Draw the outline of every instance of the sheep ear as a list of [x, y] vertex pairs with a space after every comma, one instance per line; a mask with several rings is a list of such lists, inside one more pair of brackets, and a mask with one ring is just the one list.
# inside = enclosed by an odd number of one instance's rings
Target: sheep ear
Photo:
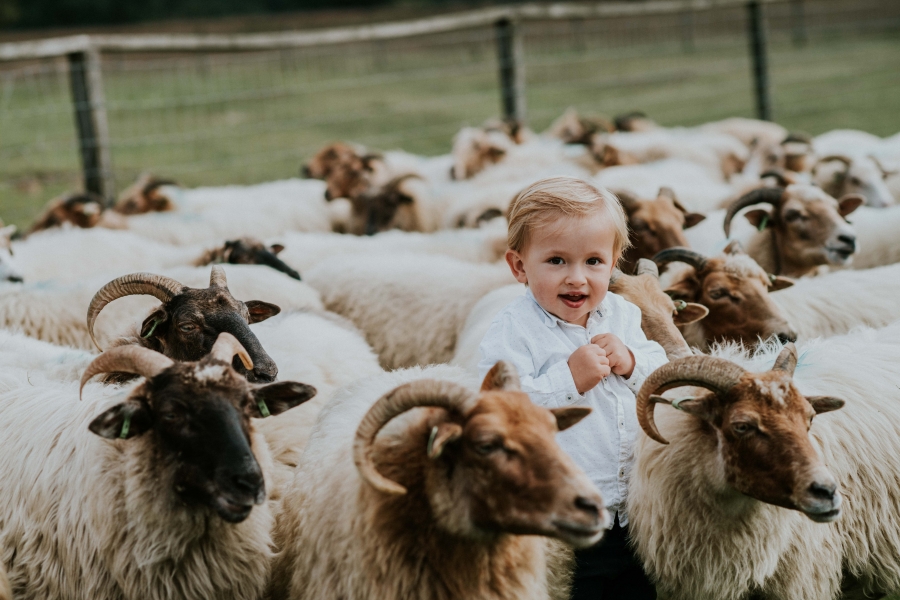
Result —
[[108, 409], [96, 417], [89, 425], [89, 430], [98, 436], [108, 439], [129, 439], [150, 430], [152, 421], [150, 412], [145, 403], [137, 400], [127, 400]]
[[521, 389], [519, 377], [517, 372], [511, 364], [505, 361], [498, 361], [485, 376], [481, 388], [482, 392], [499, 390], [500, 391], [520, 391]]
[[715, 400], [716, 396], [712, 393], [708, 393], [701, 396], [693, 397], [679, 398], [671, 401], [660, 396], [655, 395], [651, 395], [650, 399], [659, 402], [669, 404], [676, 409], [701, 419], [711, 421], [715, 415], [717, 404]]
[[760, 229], [771, 227], [771, 216], [768, 210], [761, 209], [757, 209], [746, 212], [744, 216], [755, 228]]
[[844, 406], [845, 401], [841, 399], [827, 396], [812, 396], [807, 398], [808, 402], [811, 404], [817, 414], [820, 414], [840, 409]]
[[685, 302], [683, 307], [677, 308], [672, 321], [677, 325], [686, 325], [700, 320], [706, 317], [709, 313], [709, 309], [701, 304], [690, 302]]
[[276, 305], [256, 300], [246, 301], [245, 304], [250, 314], [249, 323], [252, 324], [261, 322], [280, 313], [281, 309]]
[[731, 240], [726, 246], [723, 250], [723, 253], [731, 255], [740, 254], [744, 254], [745, 252], [741, 243], [739, 240]]
[[274, 254], [276, 255], [283, 251], [285, 247], [286, 246], [284, 246], [280, 244], [272, 244], [270, 247], [270, 251]]
[[864, 204], [865, 200], [860, 194], [848, 194], [843, 196], [838, 200], [839, 206], [838, 212], [843, 218], [855, 211], [860, 206]]
[[577, 406], [571, 406], [551, 409], [549, 410], [556, 417], [558, 431], [565, 430], [579, 422], [592, 412], [591, 407]]
[[769, 285], [769, 291], [773, 292], [791, 287], [796, 283], [793, 279], [781, 276], [769, 275], [770, 284]]
[[306, 384], [290, 381], [284, 381], [256, 387], [253, 391], [253, 403], [251, 407], [251, 416], [255, 418], [262, 418], [280, 414], [313, 398], [317, 392], [316, 388]]
[[158, 326], [168, 320], [168, 313], [161, 307], [152, 313], [143, 321], [140, 332], [140, 338], [149, 338], [155, 334], [159, 335], [157, 331]]
[[685, 223], [682, 229], [687, 229], [692, 227], [696, 225], [705, 220], [706, 216], [702, 214], [698, 213], [685, 213]]
[[457, 440], [462, 436], [463, 430], [460, 424], [445, 422], [433, 427], [430, 433], [427, 448], [427, 456], [431, 459], [436, 459], [440, 457], [444, 449], [448, 444]]

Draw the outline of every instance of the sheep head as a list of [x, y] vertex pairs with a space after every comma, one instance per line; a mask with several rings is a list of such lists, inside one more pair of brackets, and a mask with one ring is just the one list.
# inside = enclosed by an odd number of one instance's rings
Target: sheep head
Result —
[[165, 194], [161, 188], [168, 185], [175, 185], [174, 181], [157, 178], [149, 174], [142, 174], [135, 183], [121, 193], [112, 208], [116, 212], [127, 215], [142, 214], [150, 212], [158, 212], [171, 211], [176, 208], [174, 203], [169, 196]]
[[279, 244], [274, 244], [268, 247], [259, 240], [249, 237], [244, 237], [234, 240], [226, 241], [224, 245], [207, 251], [194, 265], [199, 266], [215, 263], [242, 264], [256, 264], [268, 266], [297, 280], [301, 280], [300, 274], [285, 263], [277, 256], [285, 247]]
[[650, 131], [660, 129], [660, 126], [652, 119], [647, 116], [644, 112], [638, 111], [633, 111], [628, 113], [617, 115], [614, 119], [615, 131], [632, 132], [637, 132]]
[[647, 258], [638, 259], [635, 275], [626, 275], [616, 268], [610, 280], [609, 290], [619, 295], [641, 308], [641, 327], [647, 338], [658, 342], [665, 350], [670, 360], [680, 357], [693, 355], [677, 326], [695, 322], [706, 317], [709, 311], [705, 306], [691, 302], [675, 301], [663, 291], [660, 285], [658, 269], [655, 263]]
[[[678, 275], [670, 284], [666, 292], [673, 300], [698, 303], [709, 309], [709, 315], [692, 327], [698, 328], [705, 344], [715, 341], [736, 341], [750, 345], [774, 335], [784, 342], [796, 340], [796, 334], [768, 293], [794, 285], [790, 279], [769, 275], [750, 257], [743, 252], [738, 244], [731, 243], [723, 256], [709, 258], [686, 248], [671, 248], [658, 253], [653, 260], [661, 268], [672, 262], [683, 262], [691, 267]], [[703, 346], [700, 340], [688, 340]]]
[[452, 148], [453, 164], [450, 173], [452, 179], [460, 180], [470, 178], [483, 170], [488, 166], [495, 164], [502, 160], [516, 143], [506, 132], [495, 129], [465, 127], [455, 134]]
[[581, 117], [574, 108], [570, 108], [548, 128], [548, 134], [559, 139], [568, 144], [590, 145], [594, 134], [611, 132], [615, 130], [614, 125], [604, 117]]
[[850, 157], [842, 155], [832, 155], [821, 158], [812, 169], [812, 181], [830, 195], [836, 197], [852, 194], [861, 196], [867, 205], [877, 208], [891, 206], [897, 202], [884, 180], [890, 175], [897, 172], [886, 169], [874, 156], [864, 156]]
[[383, 186], [373, 187], [358, 195], [350, 198], [352, 210], [347, 233], [358, 235], [373, 235], [380, 232], [395, 229], [406, 231], [420, 231], [421, 227], [416, 199], [416, 193], [409, 184], [413, 180], [418, 180], [419, 176], [408, 174], [393, 179]]
[[312, 398], [317, 392], [312, 386], [290, 381], [263, 385], [251, 384], [230, 366], [233, 359], [240, 360], [249, 371], [253, 366], [250, 357], [238, 341], [228, 333], [221, 333], [209, 354], [197, 362], [177, 362], [157, 352], [138, 346], [121, 346], [103, 353], [88, 366], [81, 380], [81, 390], [93, 376], [101, 373], [126, 372], [144, 376], [147, 380], [133, 389], [126, 400], [100, 413], [89, 425], [90, 431], [103, 438], [129, 440], [142, 436], [149, 438], [156, 449], [148, 458], [171, 474], [171, 479], [160, 484], [169, 485], [183, 503], [207, 506], [228, 522], [237, 523], [246, 519], [255, 504], [261, 504], [266, 496], [264, 477], [252, 449], [250, 419], [277, 415]]
[[[453, 535], [479, 539], [505, 533], [556, 537], [581, 548], [599, 540], [608, 518], [600, 493], [555, 441], [555, 433], [575, 424], [591, 412], [588, 407], [570, 407], [548, 410], [533, 404], [519, 386], [518, 376], [510, 365], [500, 362], [491, 369], [477, 394], [447, 381], [422, 380], [404, 384], [381, 397], [360, 422], [353, 448], [354, 460], [365, 483], [399, 502], [420, 500], [430, 511], [429, 519], [439, 528]], [[375, 444], [377, 434], [388, 422], [412, 408], [432, 407], [422, 419], [399, 435], [408, 436], [401, 452]]]
[[623, 269], [629, 272], [633, 270], [640, 258], [652, 259], [659, 252], [667, 248], [689, 246], [682, 230], [692, 227], [705, 219], [704, 215], [687, 211], [678, 201], [673, 189], [664, 187], [659, 190], [656, 200], [642, 200], [627, 191], [616, 191], [627, 217], [632, 245], [625, 253], [620, 261]]
[[21, 282], [24, 280], [23, 276], [15, 263], [11, 241], [17, 229], [15, 225], [3, 226], [3, 222], [0, 220], [0, 282], [4, 281], [9, 282]]
[[67, 194], [59, 198], [50, 201], [43, 212], [32, 225], [29, 231], [30, 233], [60, 226], [66, 223], [82, 228], [91, 228], [97, 225], [105, 208], [103, 198], [91, 192], [87, 193]]
[[[687, 357], [668, 363], [649, 376], [636, 397], [639, 424], [648, 436], [663, 444], [669, 443], [658, 431], [654, 417], [654, 406], [658, 403], [668, 404], [702, 421], [702, 425], [676, 442], [697, 445], [697, 451], [718, 452], [723, 484], [760, 501], [801, 512], [816, 522], [831, 522], [840, 516], [841, 497], [834, 478], [827, 469], [810, 441], [809, 432], [815, 415], [842, 408], [844, 401], [825, 396], [805, 397], [795, 388], [792, 377], [797, 361], [796, 348], [788, 343], [778, 356], [772, 369], [762, 373], [751, 373], [725, 359], [707, 356]], [[682, 386], [699, 386], [709, 391], [696, 396], [671, 400], [656, 394]], [[693, 435], [710, 438], [710, 444], [703, 443]]]
[[785, 187], [762, 188], [751, 191], [735, 201], [727, 210], [724, 221], [725, 236], [730, 236], [731, 222], [741, 209], [758, 204], [770, 204], [772, 209], [753, 209], [744, 214], [746, 219], [760, 230], [771, 230], [773, 237], [774, 250], [777, 257], [777, 275], [800, 276], [821, 265], [846, 265], [856, 250], [856, 235], [846, 217], [863, 203], [863, 197], [856, 195], [846, 195], [837, 200], [816, 186], [796, 184]]
[[96, 293], [89, 306], [87, 320], [89, 332], [96, 345], [93, 328], [97, 317], [107, 304], [124, 296], [145, 294], [154, 296], [162, 302], [143, 322], [140, 332], [140, 344], [175, 360], [188, 361], [197, 360], [209, 353], [220, 333], [229, 332], [247, 349], [255, 367], [250, 371], [238, 360], [234, 360], [234, 368], [252, 381], [274, 381], [278, 371], [274, 362], [267, 354], [248, 326], [280, 313], [280, 308], [272, 304], [256, 300], [244, 302], [235, 299], [228, 289], [224, 269], [217, 265], [212, 267], [209, 287], [205, 289], [189, 288], [170, 278], [146, 273], [132, 274], [117, 278], [104, 286]]

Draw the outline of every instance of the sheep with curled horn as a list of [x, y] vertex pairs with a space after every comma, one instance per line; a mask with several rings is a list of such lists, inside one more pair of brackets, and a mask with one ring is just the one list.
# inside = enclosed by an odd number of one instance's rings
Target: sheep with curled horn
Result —
[[700, 304], [710, 310], [706, 318], [682, 326], [681, 330], [690, 346], [707, 349], [712, 342], [735, 341], [752, 345], [773, 336], [785, 342], [796, 340], [796, 333], [772, 298], [770, 292], [791, 287], [793, 280], [768, 274], [734, 242], [725, 249], [723, 256], [708, 257], [687, 248], [671, 248], [658, 253], [653, 260], [661, 269], [675, 262], [686, 264], [687, 268], [677, 272], [667, 284], [665, 291], [673, 300]]
[[897, 201], [886, 184], [885, 179], [898, 171], [886, 169], [875, 156], [850, 156], [842, 154], [833, 154], [819, 158], [812, 168], [812, 181], [827, 193], [835, 197], [839, 197], [851, 194], [858, 195], [864, 198], [866, 205], [876, 208], [882, 208], [894, 205]]
[[856, 249], [856, 234], [845, 218], [863, 203], [863, 198], [855, 194], [846, 195], [837, 200], [816, 186], [795, 183], [786, 187], [761, 188], [753, 190], [733, 202], [725, 213], [723, 224], [725, 236], [730, 238], [733, 219], [741, 210], [759, 204], [771, 204], [771, 209], [756, 208], [743, 215], [758, 230], [746, 243], [747, 252], [766, 272], [789, 277], [799, 277], [822, 265], [842, 266], [848, 264]]
[[647, 379], [636, 400], [644, 435], [638, 435], [628, 496], [631, 536], [647, 572], [656, 581], [660, 595], [675, 600], [710, 598], [725, 600], [761, 599], [828, 600], [883, 597], [900, 588], [900, 561], [896, 540], [900, 538], [900, 487], [896, 458], [900, 451], [900, 377], [896, 368], [900, 355], [900, 325], [875, 330], [858, 330], [844, 336], [807, 343], [798, 349], [773, 343], [751, 356], [735, 346], [718, 348], [713, 356], [690, 357], [664, 365]]
[[[0, 402], [0, 432], [5, 450], [0, 460], [4, 502], [0, 502], [0, 561], [8, 570], [14, 598], [18, 600], [240, 600], [261, 597], [268, 578], [275, 507], [267, 497], [273, 463], [265, 438], [255, 428], [255, 419], [272, 419], [316, 395], [313, 387], [292, 380], [262, 385], [251, 383], [230, 367], [235, 356], [251, 370], [250, 356], [232, 335], [221, 333], [207, 356], [196, 362], [179, 362], [140, 346], [116, 347], [94, 358], [82, 375], [80, 392], [72, 383], [46, 380], [35, 386], [27, 370], [5, 369]], [[88, 382], [95, 374], [124, 371], [144, 377], [141, 382], [117, 390]]]
[[582, 548], [599, 540], [609, 519], [598, 491], [555, 441], [556, 432], [575, 425], [590, 411], [585, 407], [566, 407], [549, 410], [536, 405], [521, 391], [515, 370], [501, 361], [485, 376], [479, 392], [474, 392], [470, 374], [446, 365], [391, 372], [358, 382], [339, 393], [317, 423], [276, 527], [277, 538], [284, 544], [274, 564], [271, 599], [364, 600], [536, 599], [548, 597], [546, 536]]
[[256, 300], [243, 302], [234, 298], [229, 291], [224, 269], [217, 264], [211, 268], [209, 287], [205, 289], [188, 288], [172, 278], [146, 273], [137, 273], [117, 278], [104, 286], [96, 293], [89, 306], [87, 314], [87, 328], [95, 344], [94, 325], [99, 314], [105, 306], [116, 299], [131, 295], [152, 295], [162, 302], [143, 322], [137, 337], [120, 340], [120, 344], [135, 344], [157, 351], [174, 360], [197, 360], [208, 353], [220, 332], [228, 332], [238, 339], [247, 350], [255, 365], [252, 371], [235, 359], [234, 368], [252, 381], [274, 381], [279, 370], [248, 326], [280, 313], [279, 306]]

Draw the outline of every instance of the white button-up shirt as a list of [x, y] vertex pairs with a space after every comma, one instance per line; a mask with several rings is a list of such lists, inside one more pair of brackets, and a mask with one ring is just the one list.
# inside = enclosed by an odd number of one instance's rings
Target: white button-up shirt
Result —
[[[609, 291], [601, 303], [590, 315], [585, 327], [566, 322], [544, 311], [529, 289], [525, 295], [510, 303], [495, 317], [480, 346], [479, 376], [483, 378], [496, 361], [505, 360], [514, 365], [518, 371], [523, 389], [536, 404], [549, 408], [577, 405], [592, 407], [591, 414], [574, 426], [558, 434], [557, 439], [563, 449], [568, 452], [599, 489], [610, 512], [619, 516], [619, 523], [624, 526], [628, 524], [625, 508], [628, 481], [633, 460], [633, 445], [637, 430], [635, 395], [648, 375], [668, 360], [663, 349], [657, 342], [647, 340], [641, 328], [640, 308]], [[578, 394], [567, 360], [576, 349], [589, 343], [592, 337], [602, 333], [613, 333], [631, 350], [635, 359], [634, 371], [628, 380], [613, 373], [584, 395]]]

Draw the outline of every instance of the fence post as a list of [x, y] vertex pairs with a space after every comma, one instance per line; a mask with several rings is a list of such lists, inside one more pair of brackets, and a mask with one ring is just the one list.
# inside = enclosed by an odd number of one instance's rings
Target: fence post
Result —
[[693, 52], [695, 48], [694, 39], [694, 14], [692, 9], [689, 8], [680, 14], [680, 24], [681, 40], [683, 51], [688, 53]]
[[115, 187], [111, 162], [106, 109], [103, 91], [99, 51], [92, 48], [85, 51], [71, 53], [67, 55], [76, 126], [80, 150], [85, 189], [100, 195], [110, 203], [115, 199]]
[[508, 18], [504, 18], [495, 22], [495, 32], [498, 52], [499, 74], [501, 92], [502, 112], [504, 118], [524, 121], [525, 115], [524, 60], [521, 36], [514, 21]]
[[805, 46], [807, 42], [807, 34], [805, 20], [805, 13], [804, 0], [791, 0], [790, 6], [791, 8], [792, 34], [792, 41], [795, 46]]
[[757, 0], [752, 0], [747, 4], [748, 18], [748, 29], [754, 81], [757, 115], [760, 120], [772, 121], [772, 115], [767, 57], [766, 35], [761, 3]]

